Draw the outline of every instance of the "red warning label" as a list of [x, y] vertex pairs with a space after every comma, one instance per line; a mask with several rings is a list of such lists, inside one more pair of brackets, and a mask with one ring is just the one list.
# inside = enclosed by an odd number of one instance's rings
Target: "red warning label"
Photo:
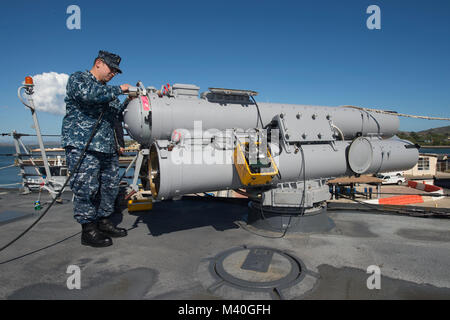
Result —
[[141, 96], [142, 105], [145, 112], [146, 111], [150, 111], [150, 104], [147, 96]]

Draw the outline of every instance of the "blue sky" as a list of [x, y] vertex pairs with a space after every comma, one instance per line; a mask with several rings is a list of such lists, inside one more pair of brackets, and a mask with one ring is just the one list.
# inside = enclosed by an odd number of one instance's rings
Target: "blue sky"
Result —
[[[124, 73], [115, 77], [109, 84], [136, 83], [139, 79], [147, 86], [159, 87], [166, 83], [191, 83], [200, 86], [202, 91], [210, 87], [226, 87], [259, 91], [258, 101], [337, 106], [352, 105], [398, 111], [402, 113], [443, 117], [450, 117], [450, 0], [416, 1], [397, 0], [381, 1], [348, 0], [336, 1], [252, 1], [248, 0], [234, 1], [72, 1], [10, 1], [3, 3], [0, 13], [0, 38], [2, 42], [0, 53], [0, 132], [9, 132], [14, 129], [20, 132], [33, 133], [31, 113], [19, 102], [16, 92], [25, 76], [53, 72], [70, 74], [76, 71], [89, 69], [100, 48], [122, 55], [121, 67]], [[62, 116], [40, 111], [38, 115], [43, 134], [59, 134]], [[401, 118], [400, 130], [419, 130], [448, 125], [447, 121], [416, 120]], [[66, 26], [67, 6], [77, 4], [81, 10], [81, 30], [69, 30]], [[381, 10], [381, 30], [369, 30], [366, 26], [367, 15], [366, 10], [369, 5], [378, 5]]]

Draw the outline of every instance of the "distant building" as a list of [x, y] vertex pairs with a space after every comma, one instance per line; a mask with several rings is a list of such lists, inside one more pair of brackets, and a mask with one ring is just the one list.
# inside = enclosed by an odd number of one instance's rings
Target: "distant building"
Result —
[[437, 165], [438, 155], [436, 154], [429, 154], [421, 153], [420, 155], [419, 153], [419, 158], [418, 162], [412, 169], [404, 171], [404, 175], [412, 176], [416, 177], [427, 176], [435, 176], [437, 172]]
[[437, 164], [437, 171], [442, 172], [450, 172], [450, 160], [448, 155], [444, 154], [440, 155], [438, 155]]

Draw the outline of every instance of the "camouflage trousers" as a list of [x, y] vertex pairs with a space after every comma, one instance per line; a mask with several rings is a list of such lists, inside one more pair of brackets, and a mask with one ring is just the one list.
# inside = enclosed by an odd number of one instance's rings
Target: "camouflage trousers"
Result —
[[[117, 154], [111, 154], [92, 151], [87, 151], [77, 173], [74, 174], [69, 182], [74, 195], [74, 217], [78, 222], [82, 224], [96, 221], [100, 218], [110, 216], [114, 211], [115, 202], [119, 189], [119, 158]], [[75, 148], [66, 148], [66, 160], [70, 172], [73, 172], [80, 156], [83, 151]]]

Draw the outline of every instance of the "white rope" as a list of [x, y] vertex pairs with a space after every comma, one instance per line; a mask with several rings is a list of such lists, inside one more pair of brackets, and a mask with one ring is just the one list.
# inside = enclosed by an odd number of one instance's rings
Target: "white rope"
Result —
[[366, 108], [354, 106], [342, 106], [345, 107], [353, 108], [365, 111], [373, 112], [398, 116], [414, 118], [420, 119], [435, 120], [439, 120], [450, 121], [450, 118], [446, 118], [434, 117], [424, 116], [410, 115], [398, 113], [392, 111], [388, 111], [375, 109]]
[[3, 167], [0, 168], [0, 170], [12, 167], [17, 166], [14, 164], [11, 165]]

